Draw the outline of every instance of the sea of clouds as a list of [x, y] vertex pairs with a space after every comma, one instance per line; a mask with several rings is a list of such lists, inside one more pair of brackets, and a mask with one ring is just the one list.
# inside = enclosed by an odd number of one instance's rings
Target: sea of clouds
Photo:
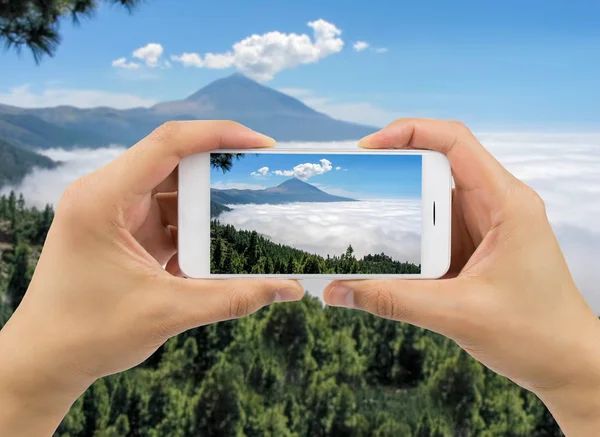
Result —
[[277, 243], [284, 244], [326, 257], [328, 255], [342, 255], [351, 243], [358, 259], [368, 254], [384, 253], [399, 261], [420, 264], [421, 201], [406, 200], [402, 201], [372, 201], [321, 203], [298, 203], [279, 205], [229, 205], [233, 210], [219, 215], [219, 222], [234, 225], [237, 229], [255, 230]]
[[[537, 190], [545, 200], [549, 216], [576, 282], [595, 311], [600, 315], [600, 270], [598, 266], [600, 259], [600, 134], [482, 133], [477, 136], [489, 150], [514, 174]], [[125, 150], [119, 147], [107, 147], [103, 149], [67, 151], [58, 149], [43, 151], [48, 157], [65, 163], [54, 170], [35, 170], [17, 187], [4, 187], [4, 193], [14, 189], [23, 193], [31, 204], [41, 206], [47, 203], [56, 204], [67, 185], [75, 179], [109, 162]], [[319, 147], [356, 148], [356, 142], [339, 142], [335, 143], [282, 143], [280, 147]], [[325, 281], [312, 281], [305, 284], [310, 291], [320, 295]], [[364, 223], [374, 219], [372, 211], [364, 210], [362, 216], [358, 211], [352, 220], [360, 220]], [[287, 222], [291, 236], [294, 232], [297, 221], [291, 219]], [[245, 215], [241, 209], [233, 213], [235, 220], [242, 220], [234, 214]], [[325, 207], [319, 211], [319, 217], [324, 216]], [[288, 233], [283, 228], [277, 232]], [[322, 225], [316, 222], [315, 229]]]

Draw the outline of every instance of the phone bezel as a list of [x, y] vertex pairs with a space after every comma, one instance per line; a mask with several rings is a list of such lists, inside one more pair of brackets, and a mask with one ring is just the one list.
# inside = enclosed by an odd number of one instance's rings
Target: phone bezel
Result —
[[[450, 165], [446, 157], [439, 152], [420, 150], [390, 149], [364, 149], [296, 148], [290, 149], [281, 148], [259, 149], [215, 150], [186, 157], [179, 164], [178, 212], [178, 254], [180, 270], [189, 278], [264, 278], [268, 277], [302, 279], [354, 279], [377, 278], [427, 279], [439, 278], [447, 272], [450, 262], [452, 181]], [[422, 207], [421, 274], [361, 274], [355, 275], [304, 274], [210, 274], [210, 267], [210, 184], [210, 153], [331, 154], [415, 154], [422, 155]]]

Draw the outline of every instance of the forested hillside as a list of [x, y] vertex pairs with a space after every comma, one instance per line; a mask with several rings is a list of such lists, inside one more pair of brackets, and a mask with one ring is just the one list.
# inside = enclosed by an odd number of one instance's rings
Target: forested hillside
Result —
[[[561, 435], [548, 412], [535, 396], [487, 370], [443, 337], [409, 325], [384, 320], [359, 311], [325, 307], [317, 298], [306, 296], [301, 302], [275, 304], [245, 319], [197, 328], [172, 339], [140, 367], [98, 381], [76, 402], [56, 433], [57, 437], [160, 437], [236, 436], [299, 437], [309, 436], [442, 437], [544, 437]], [[0, 197], [0, 328], [24, 293], [52, 217], [51, 207], [41, 211], [25, 207], [24, 198]]]
[[381, 274], [417, 274], [421, 272], [421, 267], [412, 263], [396, 261], [383, 253], [367, 255], [361, 259], [356, 259], [351, 244], [343, 254], [326, 258], [284, 245], [275, 243], [253, 231], [236, 230], [232, 225], [223, 225], [217, 220], [211, 220], [211, 273], [222, 274], [237, 274], [241, 273], [262, 274]]
[[31, 169], [35, 167], [44, 168], [52, 168], [56, 166], [56, 163], [47, 157], [26, 149], [20, 147], [6, 141], [0, 137], [0, 188], [6, 184], [15, 184], [20, 182]]

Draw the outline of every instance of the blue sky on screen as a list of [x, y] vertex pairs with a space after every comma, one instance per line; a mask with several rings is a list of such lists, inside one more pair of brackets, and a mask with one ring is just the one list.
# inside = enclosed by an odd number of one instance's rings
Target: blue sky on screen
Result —
[[[63, 39], [56, 56], [36, 66], [26, 50], [20, 56], [12, 51], [0, 53], [0, 103], [28, 106], [71, 104], [78, 106], [149, 106], [156, 102], [183, 98], [217, 78], [239, 71], [297, 97], [318, 110], [341, 119], [379, 125], [404, 115], [459, 119], [478, 130], [511, 131], [520, 130], [567, 131], [597, 130], [596, 122], [600, 119], [600, 25], [600, 2], [596, 0], [506, 0], [498, 2], [476, 0], [389, 2], [305, 0], [301, 2], [233, 0], [226, 2], [148, 0], [131, 16], [120, 8], [103, 5], [94, 18], [77, 27], [66, 21], [62, 23]], [[249, 47], [273, 52], [281, 65], [271, 70], [248, 65]], [[287, 44], [295, 37], [302, 38], [302, 44]]]
[[224, 189], [228, 188], [257, 189], [275, 186], [293, 177], [297, 177], [331, 194], [344, 195], [360, 199], [421, 199], [422, 159], [420, 155], [350, 155], [328, 154], [246, 154], [243, 159], [235, 161], [231, 171], [224, 173], [219, 169], [211, 169], [211, 186]]

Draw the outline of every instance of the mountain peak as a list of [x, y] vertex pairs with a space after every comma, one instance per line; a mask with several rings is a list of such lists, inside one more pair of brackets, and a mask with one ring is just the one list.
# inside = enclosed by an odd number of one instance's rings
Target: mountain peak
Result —
[[295, 186], [299, 187], [308, 186], [312, 186], [312, 185], [296, 177], [287, 180], [278, 185], [278, 187], [290, 187]]
[[271, 188], [271, 190], [276, 191], [281, 191], [298, 193], [303, 192], [321, 192], [320, 189], [296, 177], [287, 180], [280, 184], [275, 187]]
[[183, 102], [188, 105], [198, 105], [204, 108], [208, 108], [217, 115], [221, 113], [226, 114], [230, 119], [232, 114], [249, 114], [270, 116], [274, 115], [283, 116], [298, 116], [304, 119], [324, 118], [328, 117], [310, 108], [299, 100], [259, 83], [240, 73], [235, 73], [226, 77], [213, 81], [198, 91], [186, 98]]

